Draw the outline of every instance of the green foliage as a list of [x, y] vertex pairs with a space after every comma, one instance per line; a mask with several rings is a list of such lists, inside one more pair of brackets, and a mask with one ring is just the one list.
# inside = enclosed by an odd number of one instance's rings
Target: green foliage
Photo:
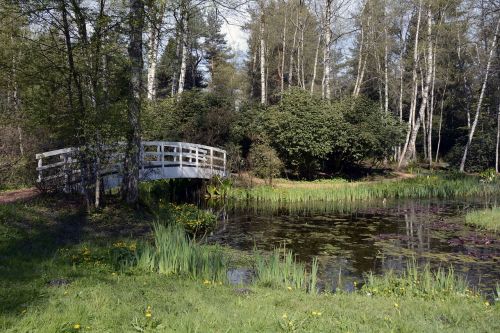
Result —
[[493, 182], [497, 177], [497, 173], [495, 169], [493, 168], [488, 168], [480, 173], [479, 176], [483, 181], [488, 182]]
[[419, 267], [415, 261], [410, 261], [407, 265], [407, 267], [403, 274], [399, 276], [392, 272], [390, 272], [380, 277], [369, 274], [361, 290], [362, 293], [366, 293], [372, 296], [409, 296], [422, 298], [428, 300], [442, 299], [444, 297], [448, 297], [452, 295], [458, 295], [463, 297], [476, 298], [480, 295], [470, 289], [466, 280], [456, 275], [452, 268], [445, 270], [441, 268], [434, 272], [431, 270], [429, 265], [425, 265], [423, 268]]
[[214, 94], [195, 90], [184, 92], [182, 98], [179, 102], [175, 98], [170, 98], [150, 103], [143, 112], [144, 130], [144, 139], [159, 140], [183, 141], [214, 146], [223, 146], [229, 141], [231, 124], [234, 117], [234, 111], [230, 100]]
[[274, 149], [265, 144], [255, 144], [251, 147], [248, 158], [250, 167], [253, 173], [258, 177], [265, 179], [270, 184], [272, 183], [272, 179], [278, 177], [283, 169], [283, 164]]
[[177, 204], [169, 203], [167, 204], [161, 203], [158, 209], [159, 210], [158, 215], [162, 218], [173, 222], [178, 225], [182, 226], [187, 232], [193, 235], [197, 235], [201, 232], [205, 232], [209, 229], [215, 226], [217, 219], [216, 215], [210, 211], [201, 209], [192, 204]]
[[231, 179], [227, 178], [222, 178], [218, 176], [216, 176], [211, 179], [211, 183], [207, 185], [207, 197], [213, 199], [225, 199], [228, 195], [232, 187], [232, 183]]
[[500, 231], [500, 207], [494, 207], [490, 209], [477, 210], [473, 211], [467, 213], [465, 219], [466, 224], [471, 225], [478, 227], [482, 229], [490, 230], [495, 232]]
[[330, 107], [328, 102], [316, 97], [311, 97], [309, 93], [301, 89], [293, 89], [286, 90], [280, 103], [268, 109], [264, 117], [266, 133], [272, 146], [277, 150], [283, 161], [299, 175], [311, 177], [321, 161], [326, 159], [342, 130], [342, 117], [340, 113]]
[[375, 102], [362, 97], [356, 98], [348, 97], [333, 103], [332, 108], [343, 115], [344, 122], [342, 126], [342, 135], [338, 136], [334, 143], [332, 160], [346, 164], [358, 163], [364, 160], [371, 159], [376, 161], [380, 161], [390, 156], [392, 152], [392, 148], [402, 142], [403, 136], [403, 128], [391, 114], [385, 114]]
[[226, 281], [226, 268], [225, 259], [221, 249], [217, 247], [213, 248], [199, 245], [193, 241], [188, 239], [184, 230], [179, 224], [171, 224], [165, 225], [158, 223], [154, 223], [154, 245], [146, 244], [139, 248], [137, 254], [137, 267], [146, 270], [168, 275], [186, 275], [194, 279], [206, 279], [210, 281]]
[[[479, 131], [474, 136], [473, 140], [470, 146], [465, 165], [465, 170], [469, 172], [481, 172], [495, 165], [495, 156], [496, 138], [493, 134], [493, 132]], [[450, 164], [458, 169], [462, 159], [467, 138], [465, 136], [457, 140], [456, 144], [454, 145], [446, 156], [446, 160], [450, 161]]]

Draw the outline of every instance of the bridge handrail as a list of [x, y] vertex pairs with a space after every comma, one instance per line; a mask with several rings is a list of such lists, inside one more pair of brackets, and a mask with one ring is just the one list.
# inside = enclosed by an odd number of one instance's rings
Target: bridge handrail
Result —
[[[145, 173], [145, 169], [159, 169], [163, 170], [176, 166], [179, 168], [188, 167], [195, 168], [198, 178], [208, 178], [207, 174], [202, 174], [199, 169], [217, 170], [225, 174], [227, 156], [225, 150], [216, 147], [186, 142], [158, 141], [141, 141], [141, 163], [142, 177]], [[38, 178], [39, 183], [60, 178], [64, 179], [64, 186], [67, 187], [70, 180], [74, 175], [80, 173], [78, 163], [77, 154], [80, 150], [79, 148], [69, 147], [36, 154]], [[111, 154], [111, 160], [118, 159], [118, 162], [114, 161], [101, 168], [101, 175], [105, 174], [116, 173], [120, 170], [124, 153], [118, 151]], [[59, 160], [48, 164], [44, 164], [44, 159], [59, 156]], [[111, 146], [105, 146], [104, 150], [125, 145], [125, 142], [119, 142], [115, 145]], [[56, 171], [49, 175], [46, 170]]]

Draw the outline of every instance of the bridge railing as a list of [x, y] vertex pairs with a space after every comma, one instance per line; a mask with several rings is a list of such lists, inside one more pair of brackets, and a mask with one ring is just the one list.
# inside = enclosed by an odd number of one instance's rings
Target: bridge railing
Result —
[[[216, 175], [225, 176], [227, 155], [225, 150], [209, 146], [182, 142], [148, 141], [142, 141], [141, 146], [140, 180], [174, 178], [210, 178]], [[66, 148], [47, 152], [36, 155], [37, 162], [38, 184], [48, 184], [58, 187], [64, 187], [65, 191], [69, 190], [70, 186], [81, 183], [81, 169], [79, 161], [80, 149], [76, 148]], [[114, 146], [104, 146], [106, 161], [100, 161], [100, 174], [105, 180], [109, 187], [117, 186], [123, 170], [124, 148], [124, 143], [119, 143]]]

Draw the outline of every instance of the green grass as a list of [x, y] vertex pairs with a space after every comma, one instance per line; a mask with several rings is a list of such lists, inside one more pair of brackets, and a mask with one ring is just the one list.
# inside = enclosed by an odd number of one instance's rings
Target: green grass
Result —
[[500, 231], [500, 207], [494, 207], [490, 209], [479, 210], [473, 211], [467, 213], [465, 218], [466, 224], [476, 226], [482, 229], [489, 230], [496, 232]]
[[[259, 283], [245, 287], [229, 285], [220, 281], [205, 281], [203, 274], [193, 275], [182, 270], [161, 275], [153, 264], [154, 272], [123, 264], [135, 260], [131, 255], [142, 246], [135, 228], [144, 227], [150, 223], [147, 217], [113, 209], [89, 216], [77, 207], [57, 200], [45, 200], [32, 203], [0, 206], [0, 331], [5, 332], [290, 332], [491, 332], [500, 331], [500, 305], [486, 303], [485, 299], [475, 293], [463, 293], [463, 286], [447, 272], [433, 274], [410, 270], [406, 277], [386, 276], [368, 278], [366, 287], [355, 293], [330, 293], [312, 294], [296, 288], [288, 289], [288, 283], [277, 284], [271, 288]], [[266, 264], [264, 269], [290, 271], [301, 266], [291, 256], [285, 260], [281, 252], [281, 259], [272, 266]], [[431, 281], [432, 288], [423, 288], [416, 282], [411, 289], [419, 292], [386, 292], [412, 284], [415, 276], [417, 281]], [[157, 242], [172, 241], [172, 237], [182, 237], [173, 242], [186, 244], [182, 234], [167, 230]], [[63, 278], [69, 281], [68, 285], [52, 286], [47, 282]], [[301, 272], [275, 275], [293, 277]], [[142, 237], [150, 235], [149, 229], [143, 232]], [[432, 298], [426, 290], [435, 290]], [[270, 255], [262, 260], [275, 260]], [[129, 228], [134, 232], [125, 232], [122, 228]], [[373, 292], [373, 288], [378, 288], [384, 292]]]
[[405, 198], [449, 198], [469, 196], [483, 196], [499, 194], [500, 188], [500, 181], [485, 182], [478, 177], [460, 174], [437, 174], [426, 176], [419, 176], [414, 178], [398, 180], [388, 180], [369, 182], [354, 182], [350, 183], [340, 182], [331, 183], [311, 182], [311, 186], [304, 186], [303, 182], [290, 182], [285, 186], [272, 187], [268, 186], [257, 186], [250, 188], [234, 188], [230, 193], [230, 198], [240, 200], [284, 202], [323, 201], [345, 203], [374, 199]]

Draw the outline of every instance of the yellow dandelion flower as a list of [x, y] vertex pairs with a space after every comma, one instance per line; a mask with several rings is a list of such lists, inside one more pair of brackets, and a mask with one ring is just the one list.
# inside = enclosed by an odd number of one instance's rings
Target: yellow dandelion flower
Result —
[[486, 302], [484, 302], [485, 307], [486, 306], [490, 306], [490, 304], [487, 300]]
[[81, 327], [81, 325], [77, 323], [78, 324], [74, 324], [73, 327], [74, 329], [79, 330]]
[[211, 283], [210, 282], [209, 280], [205, 280], [204, 279], [203, 284], [207, 285]]
[[397, 308], [399, 307], [399, 304], [398, 303], [394, 303], [394, 307]]
[[292, 289], [292, 287], [288, 286], [287, 289], [291, 291]]
[[152, 316], [153, 315], [149, 312], [148, 312], [145, 314], [146, 318], [151, 318]]

